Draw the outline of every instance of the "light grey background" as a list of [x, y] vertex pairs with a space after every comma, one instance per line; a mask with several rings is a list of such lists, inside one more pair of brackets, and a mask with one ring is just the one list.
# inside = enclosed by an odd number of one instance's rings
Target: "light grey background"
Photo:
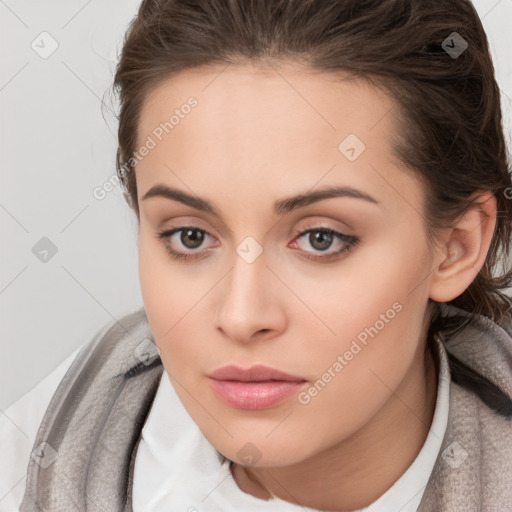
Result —
[[[30, 1], [0, 0], [0, 43], [3, 49], [0, 82], [1, 128], [1, 169], [0, 212], [2, 251], [0, 279], [0, 409], [4, 409], [39, 382], [81, 344], [90, 339], [102, 326], [143, 305], [138, 278], [135, 217], [125, 202], [119, 185], [99, 200], [92, 193], [115, 176], [115, 162], [117, 125], [112, 110], [117, 106], [106, 96], [102, 113], [101, 101], [111, 84], [118, 53], [127, 24], [136, 12], [140, 0], [116, 0]], [[499, 85], [501, 89], [507, 134], [510, 145], [512, 118], [512, 0], [476, 0], [475, 4], [489, 37]], [[44, 236], [58, 248], [55, 255], [48, 254], [44, 263], [31, 250]], [[57, 43], [59, 48], [47, 55]]]

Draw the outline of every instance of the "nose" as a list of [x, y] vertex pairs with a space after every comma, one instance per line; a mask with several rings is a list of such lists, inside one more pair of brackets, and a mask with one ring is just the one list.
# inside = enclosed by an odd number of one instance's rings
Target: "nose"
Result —
[[281, 295], [279, 286], [280, 282], [268, 267], [263, 253], [250, 264], [236, 254], [233, 263], [233, 267], [224, 280], [217, 299], [217, 308], [216, 323], [217, 327], [228, 338], [242, 343], [273, 338], [285, 329], [286, 319], [283, 301], [287, 299]]

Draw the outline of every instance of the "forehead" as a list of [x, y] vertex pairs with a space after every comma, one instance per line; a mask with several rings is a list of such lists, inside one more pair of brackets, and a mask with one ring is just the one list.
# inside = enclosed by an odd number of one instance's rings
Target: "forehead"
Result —
[[[401, 165], [392, 154], [391, 141], [399, 125], [392, 111], [397, 108], [396, 101], [381, 89], [349, 74], [318, 72], [293, 62], [267, 65], [223, 65], [188, 70], [163, 81], [146, 97], [141, 110], [137, 132], [137, 149], [151, 140], [151, 149], [135, 168], [140, 195], [156, 182], [179, 183], [175, 176], [186, 177], [187, 185], [202, 192], [221, 182], [239, 187], [257, 185], [262, 181], [273, 184], [285, 190], [302, 175], [310, 186], [336, 165], [337, 176], [348, 176], [355, 187], [371, 177], [375, 182], [377, 168], [393, 166], [398, 169]], [[405, 177], [395, 174], [399, 181]]]
[[[374, 133], [378, 135], [388, 130], [393, 117], [387, 115], [397, 104], [386, 92], [347, 72], [330, 73], [317, 71], [295, 62], [282, 62], [273, 64], [220, 65], [188, 69], [159, 83], [145, 98], [141, 110], [138, 129], [138, 143], [143, 142], [143, 136], [150, 133], [161, 122], [167, 120], [174, 111], [185, 105], [190, 97], [197, 99], [199, 108], [194, 109], [194, 117], [200, 117], [202, 131], [199, 135], [203, 137], [215, 127], [215, 136], [235, 125], [266, 131], [281, 126], [291, 129], [295, 121], [308, 121], [311, 128], [321, 127], [321, 134], [330, 131], [340, 136], [345, 129], [357, 130], [363, 135], [364, 130], [373, 130], [385, 116], [389, 118]], [[311, 136], [312, 132], [306, 125], [295, 126], [294, 135], [301, 131]], [[172, 134], [179, 137], [179, 132], [187, 131], [177, 125]], [[186, 124], [194, 124], [194, 119]]]

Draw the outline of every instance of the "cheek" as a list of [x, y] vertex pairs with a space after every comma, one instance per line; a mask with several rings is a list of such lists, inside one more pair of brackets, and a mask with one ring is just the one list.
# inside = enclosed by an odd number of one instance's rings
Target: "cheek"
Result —
[[311, 400], [311, 408], [320, 410], [340, 399], [356, 415], [367, 414], [381, 403], [389, 393], [384, 382], [392, 389], [400, 382], [415, 356], [421, 336], [422, 323], [428, 300], [428, 289], [426, 277], [429, 272], [429, 257], [425, 247], [420, 240], [415, 245], [405, 244], [400, 245], [399, 240], [391, 240], [366, 252], [346, 265], [339, 275], [311, 289], [309, 297], [312, 308], [322, 312], [322, 319], [332, 332], [330, 336], [326, 329], [320, 345], [308, 343], [304, 336], [298, 350], [310, 354], [314, 373], [320, 381], [318, 386], [321, 391], [311, 389], [315, 398]]
[[173, 302], [174, 293], [168, 293], [173, 289], [170, 282], [168, 272], [165, 272], [161, 263], [159, 254], [152, 247], [152, 243], [145, 241], [142, 236], [139, 241], [139, 279], [146, 313], [154, 335], [156, 342], [169, 327], [169, 322], [171, 318], [176, 312]]
[[[301, 318], [309, 323], [315, 322], [321, 330], [318, 334], [331, 342], [334, 349], [342, 349], [341, 344], [356, 337], [378, 322], [378, 326], [382, 326], [381, 315], [384, 315], [385, 326], [400, 324], [404, 317], [409, 316], [409, 321], [417, 324], [422, 316], [428, 299], [427, 278], [430, 272], [430, 261], [425, 240], [412, 228], [410, 233], [398, 234], [388, 233], [361, 247], [336, 265], [312, 270], [310, 274], [303, 272], [298, 273], [296, 268], [282, 269], [287, 282], [294, 283], [293, 289], [297, 296], [305, 298], [305, 303], [315, 315], [307, 313]], [[407, 314], [395, 314], [398, 306], [407, 310]]]
[[163, 241], [159, 239], [147, 228], [140, 230], [139, 241], [139, 274], [140, 284], [146, 310], [150, 314], [157, 320], [163, 320], [168, 324], [175, 318], [184, 315], [188, 308], [188, 303], [193, 300], [199, 287], [200, 280], [193, 278], [187, 265], [176, 263], [166, 251]]
[[[397, 388], [409, 369], [416, 355], [420, 329], [411, 326], [420, 323], [419, 308], [395, 303], [390, 309], [378, 308], [369, 315], [362, 304], [355, 320], [339, 321], [338, 328], [340, 332], [335, 343], [327, 338], [323, 346], [316, 345], [316, 351], [311, 346], [309, 352], [312, 373], [315, 377], [308, 388], [298, 396], [299, 405], [295, 406], [297, 424], [302, 436], [323, 439], [327, 443], [334, 438], [343, 439], [358, 431], [374, 416]], [[322, 422], [311, 422], [309, 418], [322, 418]], [[385, 314], [382, 318], [374, 313]]]
[[160, 240], [152, 238], [151, 234], [141, 232], [139, 236], [139, 275], [141, 290], [147, 317], [165, 368], [170, 373], [177, 376], [184, 373], [192, 374], [190, 370], [200, 354], [206, 350], [207, 338], [200, 335], [198, 319], [205, 318], [206, 313], [202, 309], [204, 304], [201, 300], [212, 287], [211, 277], [208, 273], [208, 279], [200, 279], [191, 266], [176, 264], [167, 253]]
[[190, 308], [188, 294], [193, 294], [193, 281], [184, 282], [184, 277], [172, 267], [172, 263], [164, 248], [162, 243], [151, 234], [141, 231], [139, 238], [139, 276], [141, 291], [148, 320], [158, 346], [162, 351], [162, 340], [173, 336], [180, 321], [186, 314], [186, 310]]

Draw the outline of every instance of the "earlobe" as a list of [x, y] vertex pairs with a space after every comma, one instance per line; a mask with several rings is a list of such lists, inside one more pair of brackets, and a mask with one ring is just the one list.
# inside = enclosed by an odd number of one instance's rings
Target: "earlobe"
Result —
[[459, 218], [442, 245], [438, 248], [436, 258], [437, 262], [436, 267], [431, 275], [429, 297], [436, 302], [449, 302], [464, 292], [473, 281], [484, 264], [492, 239], [496, 223], [496, 199], [491, 192], [477, 193], [477, 199], [474, 204], [463, 213]]

